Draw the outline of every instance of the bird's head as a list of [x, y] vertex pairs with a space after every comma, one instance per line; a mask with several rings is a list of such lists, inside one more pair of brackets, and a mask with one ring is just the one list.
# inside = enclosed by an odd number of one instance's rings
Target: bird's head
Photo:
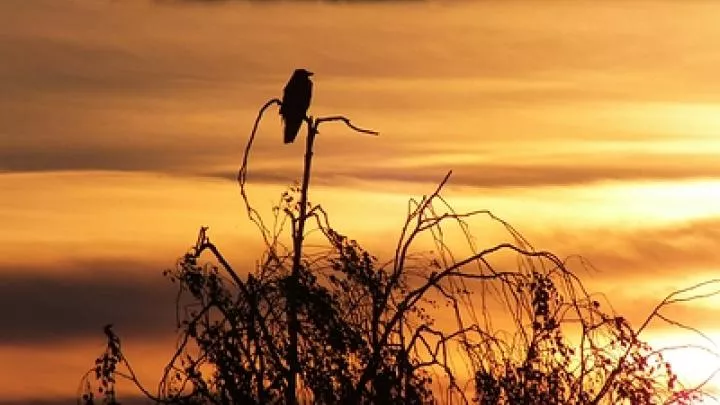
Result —
[[308, 78], [313, 75], [313, 72], [307, 71], [309, 70], [304, 69], [300, 68], [302, 69], [296, 69], [294, 72], [294, 76]]

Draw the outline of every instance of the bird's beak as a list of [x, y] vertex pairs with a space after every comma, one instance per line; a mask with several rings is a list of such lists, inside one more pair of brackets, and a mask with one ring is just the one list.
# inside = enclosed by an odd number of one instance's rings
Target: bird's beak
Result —
[[313, 76], [314, 74], [313, 72], [307, 71], [306, 71], [308, 76]]

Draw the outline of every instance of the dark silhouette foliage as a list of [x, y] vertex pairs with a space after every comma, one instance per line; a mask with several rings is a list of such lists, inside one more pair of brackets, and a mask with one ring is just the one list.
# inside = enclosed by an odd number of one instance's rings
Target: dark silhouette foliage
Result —
[[[263, 112], [282, 101], [272, 99], [261, 108], [249, 141], [238, 179], [249, 217], [257, 226], [266, 246], [256, 268], [244, 276], [235, 271], [202, 227], [195, 244], [165, 276], [178, 287], [177, 312], [178, 347], [160, 377], [157, 390], [152, 392], [139, 382], [111, 326], [106, 327], [108, 347], [85, 377], [80, 392], [82, 404], [116, 404], [116, 378], [129, 379], [148, 398], [158, 403], [185, 404], [267, 404], [271, 403], [382, 404], [471, 403], [490, 404], [688, 404], [700, 397], [702, 387], [684, 387], [663, 355], [663, 350], [650, 347], [641, 336], [654, 319], [682, 328], [687, 327], [662, 315], [668, 306], [711, 295], [698, 293], [699, 288], [715, 286], [720, 280], [712, 280], [669, 295], [636, 327], [613, 311], [603, 295], [590, 293], [565, 261], [546, 251], [536, 250], [517, 230], [487, 210], [457, 213], [441, 194], [450, 172], [430, 195], [411, 202], [392, 257], [383, 261], [331, 225], [328, 212], [308, 200], [313, 144], [321, 123], [339, 122], [360, 133], [375, 133], [355, 126], [345, 116], [305, 117], [307, 132], [303, 180], [282, 194], [269, 221], [250, 205], [247, 195], [248, 160]], [[478, 220], [505, 230], [506, 241], [479, 248], [470, 226]]]

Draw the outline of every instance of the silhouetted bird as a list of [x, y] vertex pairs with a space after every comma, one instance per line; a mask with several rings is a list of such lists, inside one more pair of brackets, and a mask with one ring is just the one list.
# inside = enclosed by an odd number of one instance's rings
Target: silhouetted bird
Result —
[[314, 74], [304, 69], [296, 69], [284, 89], [282, 104], [280, 108], [280, 114], [283, 118], [285, 126], [284, 129], [284, 143], [288, 144], [293, 142], [297, 135], [308, 110], [312, 94], [312, 82], [309, 77]]

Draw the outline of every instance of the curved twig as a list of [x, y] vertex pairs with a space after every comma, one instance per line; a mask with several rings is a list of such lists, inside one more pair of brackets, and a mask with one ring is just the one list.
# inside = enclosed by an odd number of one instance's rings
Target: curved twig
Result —
[[347, 117], [339, 115], [335, 115], [337, 116], [333, 116], [321, 117], [317, 118], [315, 122], [318, 127], [322, 123], [327, 122], [340, 121], [353, 130], [360, 133], [377, 136], [379, 135], [379, 132], [373, 130], [361, 128], [353, 124]]

